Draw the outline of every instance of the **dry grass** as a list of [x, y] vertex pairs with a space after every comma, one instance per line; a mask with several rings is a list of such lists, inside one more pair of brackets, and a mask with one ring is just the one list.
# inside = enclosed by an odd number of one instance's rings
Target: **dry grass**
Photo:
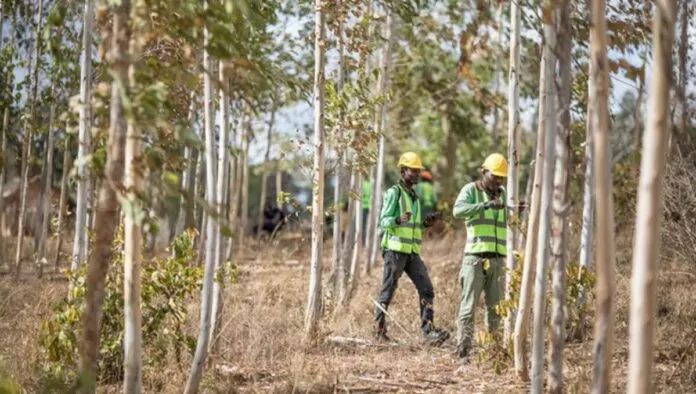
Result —
[[[389, 312], [407, 329], [406, 333], [390, 322], [390, 334], [404, 345], [389, 347], [341, 345], [320, 343], [311, 348], [304, 348], [301, 343], [308, 284], [308, 240], [288, 239], [271, 242], [249, 242], [240, 257], [238, 282], [226, 288], [224, 312], [218, 350], [211, 358], [204, 381], [205, 393], [249, 392], [303, 392], [320, 393], [343, 392], [389, 392], [476, 393], [525, 392], [525, 387], [515, 381], [513, 372], [505, 370], [497, 376], [489, 363], [475, 361], [464, 371], [458, 374], [452, 339], [444, 348], [423, 348], [419, 342], [418, 301], [415, 289], [407, 277], [403, 277]], [[692, 340], [696, 323], [695, 295], [692, 289], [696, 276], [683, 264], [673, 263], [663, 267], [659, 289], [659, 312], [655, 375], [659, 392], [676, 393], [694, 392], [696, 384], [696, 353]], [[0, 283], [0, 356], [6, 373], [27, 387], [33, 381], [32, 368], [39, 355], [37, 341], [41, 320], [50, 313], [50, 304], [66, 293], [66, 283], [53, 280], [28, 280], [18, 283], [3, 279]], [[457, 278], [463, 239], [451, 236], [445, 239], [428, 241], [424, 248], [423, 257], [429, 267], [436, 291], [435, 308], [437, 325], [454, 333], [458, 298]], [[381, 279], [381, 260], [378, 267], [368, 276], [361, 272], [361, 280], [352, 302], [340, 315], [332, 316], [329, 309], [322, 325], [322, 334], [371, 339], [374, 319], [372, 301], [377, 295]], [[630, 270], [630, 236], [618, 237], [618, 250], [624, 252], [619, 259], [617, 292], [616, 347], [614, 354], [613, 392], [625, 391], [627, 358], [627, 325]], [[591, 374], [592, 343], [567, 344], [565, 374], [568, 394], [587, 392]], [[177, 393], [182, 390], [191, 360], [187, 358], [179, 364], [172, 362], [168, 368], [155, 371], [146, 368], [145, 392]], [[192, 303], [190, 330], [195, 333], [198, 323], [198, 307]], [[330, 241], [325, 246], [325, 276], [329, 269]], [[103, 387], [100, 392], [119, 392], [120, 387]], [[482, 314], [477, 314], [477, 323], [481, 323]]]

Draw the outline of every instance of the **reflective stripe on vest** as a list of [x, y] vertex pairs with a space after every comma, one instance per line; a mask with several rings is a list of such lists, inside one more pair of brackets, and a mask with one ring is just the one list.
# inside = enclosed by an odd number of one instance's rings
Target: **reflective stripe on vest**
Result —
[[399, 216], [408, 211], [412, 212], [411, 218], [409, 222], [400, 224], [393, 228], [386, 229], [383, 235], [381, 244], [384, 249], [408, 254], [413, 253], [419, 254], [420, 250], [422, 226], [421, 211], [418, 199], [413, 203], [408, 191], [399, 185], [395, 186], [400, 189], [399, 210]]
[[[467, 220], [467, 240], [465, 252], [470, 254], [485, 253], [496, 253], [503, 255], [507, 255], [506, 244], [507, 219], [505, 209], [499, 210], [490, 208], [483, 211], [477, 216]], [[476, 187], [476, 199], [475, 203], [480, 203], [489, 201], [488, 197]], [[505, 191], [500, 197], [505, 202]]]

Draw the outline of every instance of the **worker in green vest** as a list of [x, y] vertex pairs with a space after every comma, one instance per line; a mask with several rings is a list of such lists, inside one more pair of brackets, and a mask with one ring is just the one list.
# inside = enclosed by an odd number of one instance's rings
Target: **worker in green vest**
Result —
[[416, 185], [415, 190], [420, 200], [424, 215], [428, 214], [435, 211], [437, 206], [437, 200], [436, 195], [434, 189], [432, 176], [431, 172], [427, 170], [422, 170], [420, 177], [420, 182]]
[[405, 152], [398, 161], [401, 178], [400, 182], [386, 191], [379, 219], [379, 226], [383, 232], [381, 244], [384, 260], [383, 279], [376, 312], [377, 340], [391, 341], [387, 335], [385, 313], [394, 295], [400, 277], [405, 272], [416, 287], [419, 296], [420, 306], [421, 330], [426, 341], [434, 345], [440, 345], [450, 337], [448, 332], [435, 329], [433, 325], [434, 314], [433, 310], [434, 290], [428, 271], [420, 255], [421, 236], [422, 228], [431, 226], [441, 216], [436, 212], [423, 217], [419, 201], [413, 187], [419, 180], [420, 171], [423, 167], [420, 157], [415, 152]]
[[486, 158], [481, 169], [481, 178], [464, 186], [456, 199], [453, 209], [453, 217], [465, 219], [467, 239], [459, 276], [461, 292], [458, 322], [458, 354], [462, 364], [467, 364], [473, 343], [474, 320], [476, 304], [482, 291], [484, 292], [486, 307], [485, 312], [488, 332], [493, 332], [499, 327], [500, 317], [495, 309], [501, 299], [501, 286], [500, 279], [502, 275], [506, 253], [506, 232], [507, 228], [506, 195], [502, 185], [507, 176], [508, 164], [504, 156], [495, 152]]

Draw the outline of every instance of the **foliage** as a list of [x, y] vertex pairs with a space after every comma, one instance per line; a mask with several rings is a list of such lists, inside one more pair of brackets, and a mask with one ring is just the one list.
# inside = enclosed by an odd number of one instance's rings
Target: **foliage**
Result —
[[[194, 249], [195, 231], [189, 230], [175, 238], [171, 245], [172, 255], [165, 258], [156, 257], [143, 265], [141, 294], [143, 345], [146, 367], [155, 368], [166, 364], [170, 359], [170, 353], [179, 361], [183, 351], [192, 352], [195, 348], [195, 338], [186, 333], [187, 307], [193, 295], [199, 293], [202, 276], [202, 268], [192, 265], [196, 257]], [[39, 341], [43, 356], [39, 366], [48, 377], [69, 383], [76, 379], [78, 344], [82, 323], [87, 267], [83, 266], [80, 270], [68, 273], [69, 280], [75, 285], [70, 296], [53, 306], [54, 314], [43, 321]], [[106, 283], [101, 334], [101, 343], [99, 369], [99, 380], [105, 383], [120, 381], [123, 376], [123, 332], [124, 312], [123, 307], [124, 270], [122, 253], [116, 253]], [[114, 241], [113, 248], [120, 251], [123, 245], [123, 226], [120, 227], [119, 234]]]
[[[594, 272], [584, 270], [575, 262], [566, 262], [565, 302], [567, 338], [571, 339], [582, 333], [587, 328], [579, 326], [584, 323], [590, 309], [596, 278]], [[500, 373], [511, 364], [513, 354], [511, 344], [503, 344], [501, 334], [497, 332], [492, 334], [487, 334], [478, 339], [482, 347], [479, 357], [483, 360], [491, 362], [496, 373]], [[511, 273], [511, 299], [502, 300], [496, 308], [503, 320], [510, 312], [516, 310], [519, 303], [519, 298], [523, 268], [525, 263], [523, 253], [514, 252], [517, 265]], [[551, 293], [552, 286], [547, 286], [546, 310], [549, 311], [552, 298]], [[551, 279], [551, 270], [547, 274], [549, 282]], [[584, 300], [580, 300], [584, 290], [585, 294]], [[551, 316], [546, 314], [548, 324]]]

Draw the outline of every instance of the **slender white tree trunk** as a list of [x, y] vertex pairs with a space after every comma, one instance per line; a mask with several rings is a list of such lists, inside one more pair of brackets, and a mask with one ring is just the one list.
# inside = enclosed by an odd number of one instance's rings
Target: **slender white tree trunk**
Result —
[[[220, 62], [218, 71], [221, 84], [219, 91], [220, 121], [220, 130], [218, 150], [217, 175], [215, 211], [217, 216], [214, 221], [217, 221], [215, 235], [216, 239], [215, 244], [215, 272], [222, 270], [225, 256], [225, 239], [222, 234], [221, 229], [224, 224], [224, 203], [226, 199], [226, 192], [228, 189], [226, 186], [228, 165], [228, 149], [227, 142], [229, 138], [229, 98], [228, 85], [225, 76], [224, 63]], [[224, 303], [221, 284], [216, 280], [213, 285], [213, 296], [212, 305], [211, 326], [209, 344], [209, 351], [214, 351], [216, 345], [219, 328], [219, 321], [222, 315]], [[225, 275], [216, 276], [221, 280], [224, 280]], [[210, 113], [214, 117], [213, 111], [211, 108]], [[206, 103], [206, 105], [213, 105], [212, 101], [210, 104]]]
[[57, 224], [56, 253], [54, 257], [54, 265], [57, 272], [58, 270], [62, 248], [63, 236], [63, 228], [66, 214], [65, 210], [67, 198], [68, 177], [71, 165], [71, 143], [70, 145], [71, 137], [67, 132], [64, 137], [65, 139], [64, 143], [62, 169], [61, 184]]
[[[146, 213], [141, 201], [142, 190], [141, 169], [137, 168], [141, 152], [141, 136], [137, 121], [133, 114], [128, 119], [125, 148], [125, 160], [126, 166], [124, 184], [127, 194], [127, 203], [131, 208], [124, 211], [124, 315], [125, 319], [124, 330], [124, 394], [139, 393], [142, 387], [142, 364], [141, 291], [141, 245], [143, 236], [142, 221]], [[133, 38], [130, 44], [130, 54], [136, 56], [140, 53], [139, 38]], [[133, 5], [133, 15], [135, 20], [142, 12], [143, 3], [136, 0]], [[135, 67], [132, 63], [129, 69], [129, 77], [131, 86], [135, 86]]]
[[590, 43], [590, 60], [594, 66], [591, 78], [595, 80], [595, 96], [590, 98], [595, 146], [595, 164], [597, 239], [596, 261], [597, 267], [595, 341], [592, 393], [604, 393], [609, 392], [611, 373], [611, 358], [614, 338], [613, 329], [614, 316], [613, 299], [615, 290], [614, 233], [614, 215], [611, 172], [611, 151], [609, 139], [609, 72], [607, 54], [606, 14], [606, 5], [604, 0], [592, 0], [591, 6]]
[[100, 331], [105, 293], [105, 284], [109, 266], [114, 254], [112, 244], [120, 218], [120, 207], [117, 191], [122, 186], [125, 166], [125, 158], [126, 122], [122, 98], [128, 94], [125, 90], [128, 84], [128, 70], [130, 59], [128, 48], [130, 37], [129, 19], [131, 4], [130, 0], [122, 0], [118, 5], [112, 6], [112, 31], [110, 35], [110, 56], [111, 62], [109, 70], [113, 78], [111, 95], [109, 137], [107, 143], [107, 156], [105, 170], [105, 181], [101, 183], [95, 214], [98, 218], [94, 231], [94, 250], [89, 255], [87, 273], [82, 335], [80, 369], [80, 393], [95, 393], [96, 387], [100, 341]]
[[[342, 246], [341, 233], [342, 221], [341, 200], [344, 186], [342, 180], [345, 168], [345, 153], [347, 146], [344, 141], [343, 113], [339, 114], [339, 131], [338, 129], [339, 141], [335, 149], [337, 153], [337, 166], [334, 176], [334, 206], [335, 212], [333, 226], [332, 253], [332, 266], [330, 282], [334, 290], [337, 288], [337, 282], [340, 276], [339, 271], [342, 269], [341, 264], [341, 256]], [[339, 49], [339, 64], [337, 88], [339, 93], [343, 92], [344, 84], [345, 66], [343, 22], [339, 21], [338, 37]]]
[[[368, 261], [366, 265], [366, 274], [369, 274], [372, 267], [374, 266], [379, 248], [379, 231], [377, 231], [377, 219], [381, 211], [383, 184], [384, 186], [385, 158], [385, 138], [384, 134], [387, 115], [387, 106], [383, 103], [379, 106], [375, 122], [375, 128], [380, 136], [379, 141], [377, 168], [376, 172], [375, 185], [373, 189], [372, 209], [374, 213], [371, 217], [371, 221], [370, 226], [372, 227]], [[386, 27], [385, 40], [380, 67], [378, 96], [385, 94], [388, 86], [391, 58], [391, 50], [393, 42], [395, 23], [392, 11], [386, 8]]]
[[324, 33], [325, 29], [324, 22], [324, 13], [322, 0], [315, 0], [315, 64], [314, 87], [314, 148], [313, 181], [312, 226], [312, 247], [310, 268], [309, 292], [305, 320], [305, 340], [308, 342], [312, 340], [318, 328], [318, 323], [321, 312], [321, 296], [322, 252], [324, 217], [324, 209], [323, 205], [324, 195], [324, 75], [325, 50]]
[[550, 393], [559, 394], [563, 392], [563, 353], [566, 336], [565, 318], [566, 260], [568, 221], [568, 196], [570, 173], [570, 122], [571, 86], [572, 70], [571, 66], [572, 46], [572, 28], [570, 14], [570, 0], [565, 0], [560, 4], [559, 33], [558, 44], [556, 48], [559, 61], [559, 74], [557, 84], [559, 88], [558, 98], [559, 108], [558, 115], [556, 147], [556, 160], [554, 180], [552, 209], [554, 214], [551, 235], [552, 298], [551, 311], [551, 335], [548, 389]]
[[250, 110], [242, 139], [243, 148], [242, 150], [241, 165], [242, 167], [240, 188], [241, 192], [241, 201], [239, 233], [238, 237], [240, 244], [243, 244], [245, 240], [248, 228], [249, 208], [249, 186], [250, 182], [249, 159], [249, 154], [250, 142], [252, 137], [251, 114], [251, 110]]
[[[353, 291], [359, 278], [359, 261], [363, 244], [362, 241], [363, 223], [362, 204], [357, 200], [355, 204], [355, 227], [356, 227], [349, 274], [347, 289], [345, 296], [342, 300], [342, 304], [347, 304], [350, 300]], [[356, 186], [358, 190], [362, 190], [363, 174], [356, 169]]]
[[[593, 270], [591, 256], [593, 242], [595, 193], [594, 168], [594, 142], [592, 124], [592, 104], [589, 99], [595, 96], [594, 80], [588, 77], [588, 99], [586, 121], [585, 164], [585, 177], [584, 181], [582, 221], [579, 258], [580, 274]], [[577, 308], [582, 311], [586, 302], [586, 295], [588, 290], [584, 286], [580, 288], [577, 301]], [[580, 311], [578, 326], [578, 330], [575, 336], [584, 336], [584, 324], [585, 314]], [[591, 61], [589, 64], [589, 75], [593, 74], [593, 66]]]
[[[217, 237], [215, 236], [218, 229], [216, 220], [209, 218], [206, 224], [205, 265], [201, 300], [200, 325], [196, 349], [192, 363], [190, 372], [184, 392], [188, 394], [193, 394], [198, 392], [202, 377], [204, 364], [208, 354], [208, 347], [211, 331], [211, 320], [215, 270], [217, 257], [215, 253]], [[206, 202], [211, 207], [216, 206], [215, 149], [215, 140], [213, 120], [213, 93], [211, 77], [212, 65], [208, 51], [204, 49], [203, 59], [204, 71], [204, 118], [206, 165]], [[207, 48], [210, 41], [210, 33], [207, 26], [204, 30], [204, 48]], [[209, 8], [209, 0], [204, 0], [204, 8]]]
[[[343, 248], [341, 252], [337, 279], [338, 287], [338, 300], [343, 303], [346, 299], [347, 293], [347, 287], [349, 276], [349, 271], [350, 267], [347, 266], [347, 262], [352, 261], [351, 256], [352, 248], [355, 243], [350, 241], [355, 239], [356, 224], [356, 220], [351, 220], [351, 213], [355, 212], [356, 205], [360, 205], [353, 198], [349, 198], [346, 217], [347, 223], [344, 239]], [[357, 187], [357, 171], [351, 170], [351, 174], [349, 182], [348, 189], [351, 192], [355, 192]], [[347, 161], [350, 162], [350, 155]]]
[[[518, 139], [520, 119], [519, 106], [519, 93], [520, 35], [521, 12], [517, 3], [512, 1], [510, 7], [510, 25], [510, 51], [508, 87], [508, 175], [506, 191], [508, 199], [507, 204], [509, 209], [518, 212], [519, 199], [518, 184], [518, 166], [519, 162], [518, 149]], [[520, 218], [515, 212], [508, 220], [506, 246], [507, 250], [506, 263], [505, 292], [505, 299], [510, 300], [512, 296], [511, 284], [513, 271], [516, 267], [513, 252], [517, 245], [518, 231], [513, 218]], [[510, 310], [504, 321], [504, 342], [506, 346], [510, 343], [514, 329], [515, 310]]]
[[81, 62], [80, 93], [81, 106], [79, 113], [79, 124], [77, 166], [78, 171], [76, 211], [75, 216], [75, 231], [71, 266], [71, 270], [76, 270], [86, 261], [88, 246], [87, 234], [89, 197], [91, 193], [90, 175], [86, 160], [91, 151], [91, 82], [92, 78], [91, 59], [92, 37], [93, 0], [86, 0], [83, 17], [83, 29]]
[[[544, 21], [544, 37], [542, 57], [542, 71], [545, 75], [544, 82], [540, 87], [546, 91], [544, 109], [546, 133], [545, 149], [546, 155], [544, 161], [540, 204], [539, 231], [537, 237], [536, 274], [535, 278], [533, 334], [532, 341], [532, 356], [531, 393], [539, 394], [543, 389], [544, 345], [545, 335], [546, 284], [547, 278], [546, 273], [547, 263], [549, 256], [549, 242], [551, 218], [552, 211], [551, 206], [555, 162], [556, 118], [556, 93], [555, 74], [556, 64], [555, 47], [556, 43], [555, 18], [555, 6], [552, 0], [545, 0], [540, 10], [542, 15], [554, 16]], [[528, 260], [528, 264], [532, 264], [532, 260]]]
[[[55, 105], [53, 102], [49, 109], [49, 122], [48, 139], [46, 147], [46, 155], [44, 171], [44, 179], [41, 203], [41, 211], [40, 218], [39, 235], [35, 241], [35, 246], [38, 258], [37, 267], [39, 271], [39, 277], [41, 277], [43, 272], [43, 266], [47, 260], [45, 255], [46, 241], [50, 219], [50, 211], [52, 200], [53, 156], [54, 158], [55, 134], [54, 126], [55, 116]], [[55, 82], [52, 82], [51, 90], [52, 94], [55, 90]]]
[[[30, 161], [32, 153], [32, 139], [33, 135], [31, 121], [34, 116], [38, 90], [39, 76], [39, 71], [41, 59], [41, 36], [43, 16], [43, 0], [39, 0], [38, 7], [38, 23], [35, 31], [34, 54], [35, 61], [33, 67], [30, 86], [29, 113], [24, 125], [24, 165], [21, 182], [20, 205], [18, 217], [18, 222], [17, 245], [15, 259], [16, 269], [15, 276], [18, 280], [21, 272], [21, 260], [22, 254], [25, 222], [27, 199], [28, 183], [30, 168]], [[29, 64], [32, 63], [30, 58]]]
[[662, 182], [665, 169], [668, 141], [670, 133], [669, 115], [670, 109], [669, 98], [671, 86], [672, 54], [677, 6], [675, 0], [662, 0], [656, 2], [656, 13], [653, 20], [653, 41], [650, 94], [647, 127], [643, 136], [641, 164], [637, 201], [636, 231], [634, 242], [633, 265], [631, 283], [629, 343], [629, 363], [628, 394], [645, 394], [654, 392], [652, 380], [652, 364], [655, 336], [657, 267], [661, 245], [660, 241], [663, 194]]
[[[195, 172], [195, 162], [194, 149], [188, 146], [184, 147], [184, 159], [186, 166], [182, 172], [181, 189], [181, 194], [179, 210], [174, 230], [170, 236], [170, 242], [177, 235], [184, 231], [189, 217], [189, 213], [195, 205], [193, 201], [194, 195], [192, 194], [194, 186]], [[191, 133], [195, 130], [196, 108], [196, 97], [195, 90], [191, 90], [190, 97], [189, 113], [187, 117]]]
[[264, 216], [263, 214], [268, 192], [268, 184], [270, 165], [270, 154], [272, 146], [272, 135], [275, 119], [275, 103], [271, 112], [270, 121], [269, 119], [267, 134], [267, 143], [262, 170], [261, 185], [261, 191], [259, 201], [259, 210], [257, 216], [257, 230], [256, 237], [258, 240], [261, 236]]
[[547, 151], [546, 149], [547, 119], [548, 92], [545, 88], [547, 84], [547, 65], [548, 57], [542, 56], [540, 68], [540, 78], [539, 85], [541, 91], [539, 97], [538, 125], [536, 145], [536, 157], [534, 165], [534, 174], [527, 226], [527, 232], [520, 292], [517, 318], [515, 322], [514, 343], [514, 363], [517, 376], [523, 380], [528, 380], [528, 372], [526, 348], [527, 334], [531, 309], [533, 282], [535, 275], [535, 264], [537, 253], [537, 243], [541, 205], [540, 194], [543, 177]]

